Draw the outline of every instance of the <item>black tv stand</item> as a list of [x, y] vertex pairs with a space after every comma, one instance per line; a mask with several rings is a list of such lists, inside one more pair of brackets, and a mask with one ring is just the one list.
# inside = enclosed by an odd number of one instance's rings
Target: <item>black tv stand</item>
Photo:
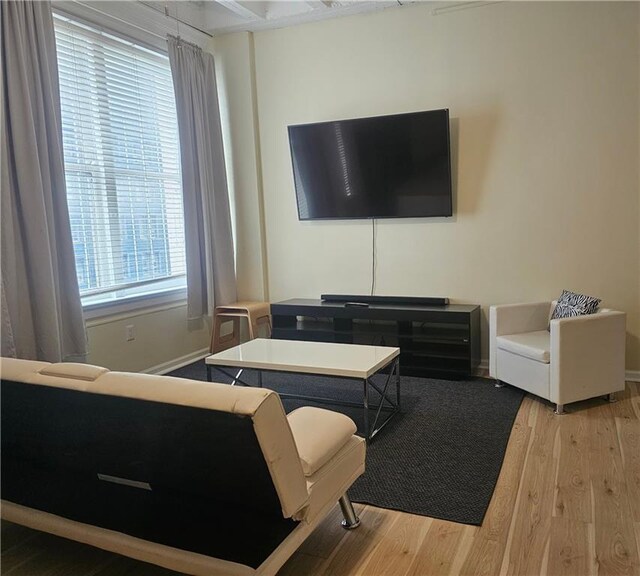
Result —
[[307, 299], [293, 299], [271, 304], [271, 311], [273, 324], [272, 337], [282, 339], [351, 343], [358, 344], [396, 346], [400, 348], [400, 365], [402, 373], [409, 375], [458, 378], [471, 376], [480, 363], [480, 305], [419, 305], [412, 303], [399, 304], [363, 302], [369, 306], [347, 305], [347, 302]]

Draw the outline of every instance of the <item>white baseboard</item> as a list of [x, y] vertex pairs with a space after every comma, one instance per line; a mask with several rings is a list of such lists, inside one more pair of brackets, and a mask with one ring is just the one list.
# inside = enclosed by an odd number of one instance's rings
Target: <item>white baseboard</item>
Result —
[[210, 354], [208, 347], [207, 349], [202, 349], [152, 367], [142, 371], [144, 373], [148, 374], [163, 375], [182, 367], [204, 358]]
[[476, 368], [475, 372], [475, 376], [485, 378], [489, 378], [489, 369], [488, 360], [484, 359], [483, 358], [480, 362], [479, 366]]
[[640, 382], [640, 370], [627, 370], [625, 373], [625, 378], [627, 381]]

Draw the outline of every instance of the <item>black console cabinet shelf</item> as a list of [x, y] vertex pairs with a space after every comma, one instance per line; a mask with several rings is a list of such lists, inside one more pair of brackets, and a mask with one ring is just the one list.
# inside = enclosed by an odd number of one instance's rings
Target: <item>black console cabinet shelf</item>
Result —
[[396, 346], [400, 348], [400, 366], [402, 374], [419, 376], [462, 377], [472, 375], [480, 362], [480, 307], [476, 305], [425, 306], [394, 304], [372, 304], [367, 307], [347, 306], [343, 303], [309, 299], [293, 299], [271, 304], [273, 326], [272, 337], [277, 339], [335, 342], [359, 344]]

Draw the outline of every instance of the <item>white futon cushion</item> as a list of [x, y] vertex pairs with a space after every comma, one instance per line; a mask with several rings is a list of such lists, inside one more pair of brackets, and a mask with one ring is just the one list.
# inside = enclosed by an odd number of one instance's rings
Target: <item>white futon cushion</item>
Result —
[[75, 380], [81, 380], [91, 382], [96, 381], [94, 380], [110, 371], [106, 368], [87, 364], [77, 363], [63, 362], [49, 365], [39, 370], [40, 375], [62, 378], [67, 378]]
[[550, 362], [550, 333], [546, 330], [525, 333], [500, 336], [496, 338], [497, 348], [528, 358], [547, 364]]
[[348, 441], [355, 433], [357, 429], [353, 421], [348, 417], [342, 414], [328, 410], [312, 407], [301, 407], [288, 414], [288, 419], [298, 451], [305, 476], [311, 476], [333, 457]]

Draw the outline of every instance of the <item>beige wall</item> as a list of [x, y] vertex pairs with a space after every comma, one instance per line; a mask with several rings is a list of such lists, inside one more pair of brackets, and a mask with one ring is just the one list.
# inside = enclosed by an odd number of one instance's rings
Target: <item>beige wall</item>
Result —
[[[163, 371], [176, 361], [194, 359], [205, 349], [209, 348], [209, 328], [206, 321], [191, 322], [187, 320], [186, 304], [181, 303], [87, 321], [87, 330], [89, 345], [89, 353], [87, 361], [92, 364], [103, 366], [112, 370], [129, 371]], [[126, 328], [129, 324], [134, 326], [135, 340], [126, 341]]]
[[264, 242], [264, 222], [262, 200], [259, 137], [255, 93], [254, 53], [253, 38], [248, 32], [216, 37], [208, 47], [215, 56], [227, 168], [227, 176], [232, 207], [232, 217], [234, 228], [238, 298], [242, 300], [268, 300], [266, 258]]
[[[298, 222], [286, 129], [289, 124], [449, 107], [451, 116], [456, 216], [448, 219], [385, 220], [378, 223], [376, 294], [447, 296], [457, 302], [482, 303], [485, 313], [489, 304], [550, 299], [566, 288], [602, 297], [606, 306], [628, 311], [627, 369], [640, 370], [639, 133], [639, 96], [638, 3], [502, 3], [434, 16], [427, 5], [407, 6], [369, 15], [351, 17], [255, 34], [255, 61], [269, 294], [272, 301], [293, 297], [317, 297], [323, 292], [369, 293], [371, 281], [371, 224], [367, 222]], [[251, 45], [234, 35], [225, 39], [228, 107], [246, 97]], [[232, 140], [239, 123], [240, 139], [233, 152], [238, 202], [255, 202], [261, 194], [255, 181], [238, 188], [238, 177], [256, 159], [256, 149], [240, 143], [254, 130], [231, 112]], [[260, 247], [260, 233], [252, 222], [245, 245]], [[239, 251], [239, 267], [258, 265], [255, 255]], [[252, 106], [240, 103], [235, 113], [244, 113]]]

